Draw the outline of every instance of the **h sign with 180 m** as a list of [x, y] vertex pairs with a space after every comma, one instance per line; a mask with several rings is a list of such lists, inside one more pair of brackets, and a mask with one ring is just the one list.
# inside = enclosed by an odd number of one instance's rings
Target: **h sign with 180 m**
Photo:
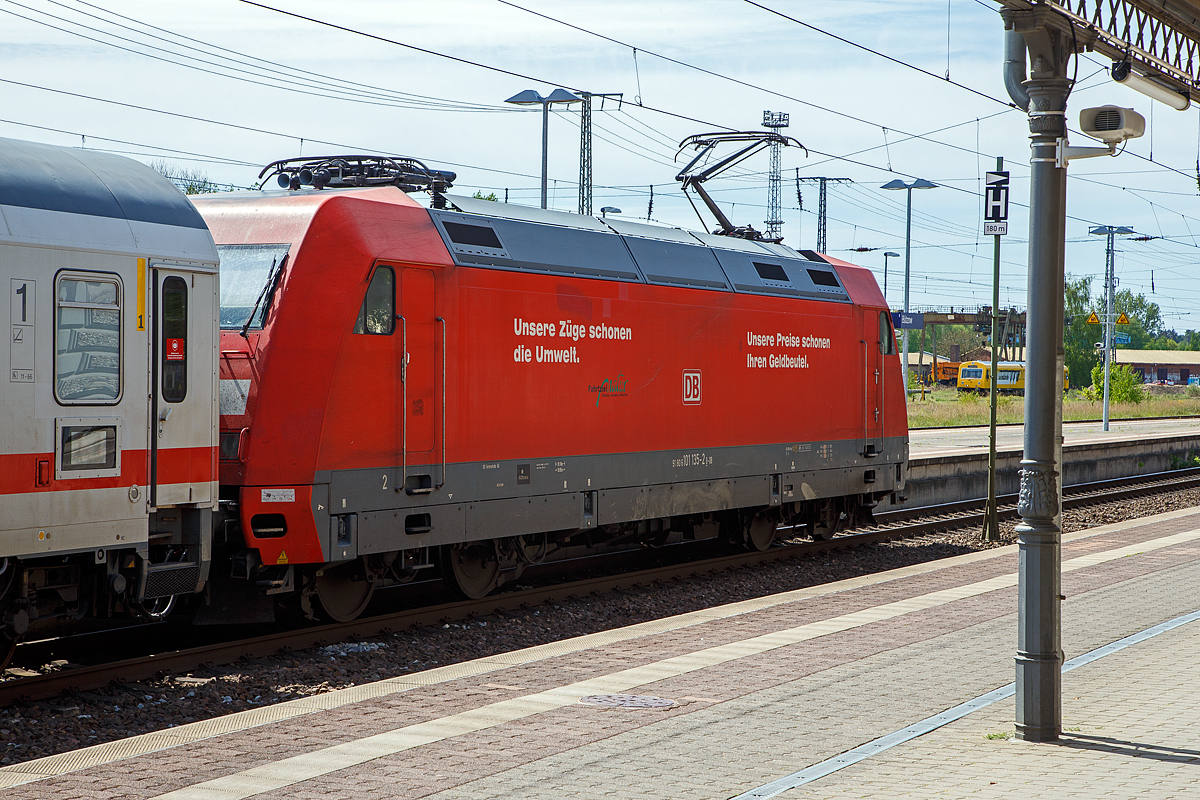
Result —
[[984, 235], [1007, 235], [1007, 227], [1009, 191], [1009, 172], [986, 172], [985, 183], [984, 212]]

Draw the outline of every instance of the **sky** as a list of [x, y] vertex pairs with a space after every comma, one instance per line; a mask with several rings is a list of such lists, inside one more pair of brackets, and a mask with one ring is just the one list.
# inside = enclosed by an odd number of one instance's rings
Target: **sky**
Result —
[[[784, 243], [802, 250], [816, 247], [818, 190], [796, 176], [849, 178], [828, 188], [828, 253], [872, 268], [882, 286], [886, 252], [890, 252], [886, 294], [894, 309], [903, 305], [906, 193], [879, 188], [893, 178], [931, 180], [939, 188], [913, 192], [910, 308], [973, 308], [992, 301], [992, 238], [981, 234], [982, 179], [1001, 156], [1012, 177], [1011, 233], [1002, 240], [1001, 306], [1025, 307], [1029, 154], [1025, 114], [1009, 106], [1002, 80], [1003, 26], [993, 0], [920, 0], [758, 1], [793, 22], [745, 0], [510, 0], [351, 0], [336, 4], [306, 0], [143, 1], [0, 0], [0, 136], [115, 152], [236, 187], [254, 186], [263, 165], [281, 158], [356, 153], [403, 155], [458, 173], [455, 192], [492, 194], [535, 207], [539, 202], [541, 112], [504, 104], [505, 99], [531, 87], [544, 95], [556, 87], [623, 95], [594, 110], [594, 208], [620, 207], [622, 217], [708, 230], [684, 197], [674, 176], [691, 155], [678, 149], [683, 138], [723, 128], [759, 131], [764, 110], [789, 114], [787, 134], [803, 145], [782, 150]], [[1180, 113], [1110, 80], [1106, 58], [1082, 53], [1067, 114], [1074, 129], [1082, 108], [1110, 104], [1135, 109], [1147, 119], [1147, 132], [1117, 156], [1077, 160], [1069, 166], [1066, 270], [1071, 276], [1093, 276], [1093, 294], [1100, 295], [1105, 237], [1088, 234], [1095, 225], [1124, 225], [1153, 240], [1118, 240], [1117, 287], [1148, 295], [1171, 329], [1200, 329], [1200, 119], [1195, 108]], [[705, 185], [735, 224], [765, 228], [769, 161], [763, 152]], [[549, 138], [550, 207], [573, 212], [578, 203], [579, 114], [570, 106], [551, 114]], [[1074, 134], [1072, 145], [1096, 144]]]

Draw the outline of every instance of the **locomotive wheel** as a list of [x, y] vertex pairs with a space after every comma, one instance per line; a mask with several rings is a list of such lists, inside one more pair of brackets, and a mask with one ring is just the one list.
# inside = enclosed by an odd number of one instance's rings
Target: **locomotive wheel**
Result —
[[443, 578], [451, 591], [466, 599], [480, 599], [486, 596], [498, 586], [501, 567], [496, 551], [496, 544], [491, 541], [451, 545], [447, 545], [442, 548], [441, 559]]
[[775, 520], [767, 514], [760, 514], [751, 519], [744, 535], [744, 542], [747, 549], [760, 552], [768, 549], [774, 540], [777, 528]]
[[373, 581], [364, 579], [355, 580], [356, 562], [348, 562], [337, 566], [324, 568], [314, 581], [314, 589], [322, 610], [326, 616], [337, 622], [348, 622], [357, 618], [366, 608], [373, 596], [375, 585]]
[[840, 515], [840, 504], [833, 499], [826, 499], [821, 502], [820, 510], [809, 521], [809, 532], [814, 541], [829, 540], [839, 529]]

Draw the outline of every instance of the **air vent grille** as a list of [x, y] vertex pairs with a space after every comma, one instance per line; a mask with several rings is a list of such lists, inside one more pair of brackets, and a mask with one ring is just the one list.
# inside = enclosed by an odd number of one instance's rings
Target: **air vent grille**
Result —
[[1120, 129], [1123, 125], [1123, 115], [1119, 109], [1111, 108], [1102, 108], [1096, 112], [1093, 125], [1096, 131], [1110, 131]]

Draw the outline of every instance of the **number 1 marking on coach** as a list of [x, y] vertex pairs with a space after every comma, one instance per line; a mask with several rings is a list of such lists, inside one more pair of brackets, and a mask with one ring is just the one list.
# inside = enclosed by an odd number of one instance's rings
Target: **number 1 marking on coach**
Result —
[[10, 315], [11, 324], [10, 335], [10, 382], [34, 383], [35, 350], [34, 343], [36, 303], [35, 296], [35, 282], [27, 279], [13, 278], [10, 282], [11, 292]]

